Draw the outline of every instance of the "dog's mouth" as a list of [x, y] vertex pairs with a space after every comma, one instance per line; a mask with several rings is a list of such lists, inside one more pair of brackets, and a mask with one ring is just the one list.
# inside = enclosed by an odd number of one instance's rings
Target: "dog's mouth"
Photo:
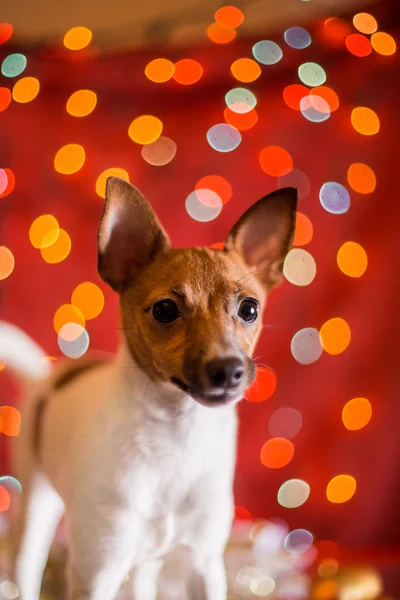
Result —
[[221, 390], [206, 390], [193, 386], [189, 386], [180, 379], [176, 377], [172, 377], [171, 382], [182, 391], [190, 396], [199, 403], [208, 407], [225, 405], [237, 401], [242, 397], [244, 392], [237, 389], [231, 390], [227, 389]]

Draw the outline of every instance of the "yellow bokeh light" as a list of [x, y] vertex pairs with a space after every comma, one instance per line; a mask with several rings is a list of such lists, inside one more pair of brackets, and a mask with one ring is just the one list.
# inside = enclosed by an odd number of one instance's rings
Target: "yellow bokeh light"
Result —
[[76, 117], [83, 117], [89, 115], [93, 111], [96, 106], [97, 102], [97, 97], [96, 93], [90, 90], [83, 89], [75, 92], [70, 96], [67, 102], [66, 109], [69, 114]]
[[261, 69], [259, 65], [255, 60], [248, 58], [240, 58], [233, 62], [231, 66], [231, 71], [234, 77], [238, 80], [242, 82], [251, 82], [256, 80], [261, 74]]
[[91, 30], [85, 27], [81, 26], [77, 26], [72, 28], [65, 34], [63, 42], [66, 47], [70, 50], [79, 50], [85, 48], [91, 42], [92, 38], [92, 34]]
[[353, 21], [354, 26], [362, 33], [367, 34], [373, 34], [377, 29], [378, 25], [376, 19], [371, 15], [367, 13], [359, 13], [354, 16]]
[[327, 487], [327, 491], [326, 491], [328, 500], [333, 503], [342, 503], [346, 502], [351, 499], [354, 495], [356, 490], [356, 482], [355, 478], [349, 475], [342, 474], [335, 477], [330, 481]]
[[97, 178], [95, 188], [98, 195], [103, 198], [105, 197], [106, 189], [106, 182], [109, 177], [118, 177], [125, 180], [129, 182], [129, 175], [125, 169], [114, 167], [113, 168], [109, 168], [102, 172]]
[[342, 411], [342, 421], [347, 429], [353, 431], [364, 428], [369, 422], [372, 416], [372, 407], [369, 401], [365, 398], [355, 398], [347, 402]]
[[37, 96], [39, 92], [40, 86], [39, 80], [33, 77], [23, 77], [15, 83], [14, 88], [13, 86], [12, 96], [14, 100], [19, 103], [27, 103], [33, 100]]
[[175, 71], [175, 67], [174, 63], [167, 59], [163, 58], [159, 58], [153, 60], [148, 63], [145, 69], [145, 74], [148, 79], [153, 82], [158, 83], [163, 83], [171, 79]]
[[63, 304], [55, 313], [53, 322], [54, 328], [57, 334], [59, 334], [61, 329], [68, 323], [75, 323], [85, 328], [85, 318], [82, 312], [79, 308], [74, 305], [70, 304]]
[[345, 320], [339, 317], [337, 318], [333, 318], [324, 323], [320, 331], [320, 341], [323, 348], [328, 354], [335, 355], [342, 353], [349, 345], [351, 338], [351, 331], [349, 326]]
[[375, 189], [376, 185], [376, 177], [374, 172], [371, 167], [363, 163], [352, 163], [349, 168], [347, 174], [347, 179], [349, 184], [353, 190], [359, 193], [366, 194], [372, 193]]
[[366, 253], [362, 246], [354, 242], [349, 241], [343, 244], [339, 250], [337, 256], [337, 262], [340, 269], [343, 273], [351, 277], [356, 278], [361, 277], [366, 270], [368, 262], [367, 254]]
[[380, 124], [379, 119], [377, 115], [372, 109], [365, 107], [357, 107], [352, 111], [351, 116], [351, 122], [353, 126], [356, 131], [363, 135], [372, 135], [377, 134], [380, 128]]
[[0, 372], [5, 369], [5, 365], [6, 367], [5, 363], [1, 362], [0, 363]]
[[80, 144], [67, 144], [61, 148], [57, 153], [54, 160], [54, 166], [56, 171], [62, 174], [71, 174], [75, 173], [81, 169], [85, 161], [85, 150]]
[[133, 120], [129, 127], [128, 132], [129, 137], [135, 142], [142, 145], [146, 145], [155, 142], [161, 135], [163, 128], [161, 120], [154, 116], [150, 115], [142, 115]]
[[48, 248], [57, 241], [60, 231], [59, 225], [57, 219], [52, 215], [43, 215], [34, 220], [29, 231], [29, 239], [33, 246], [38, 249], [43, 248]]
[[104, 296], [102, 291], [96, 284], [89, 282], [84, 282], [76, 287], [71, 298], [71, 303], [79, 308], [87, 320], [96, 318], [101, 312], [104, 306]]
[[41, 254], [43, 259], [48, 263], [53, 264], [58, 263], [64, 260], [69, 255], [71, 248], [71, 240], [67, 232], [60, 228], [58, 237], [54, 244], [49, 247], [45, 247], [41, 248]]
[[394, 39], [390, 34], [383, 32], [375, 32], [371, 38], [371, 42], [372, 46], [376, 52], [382, 55], [387, 56], [393, 55], [396, 51], [396, 43]]
[[13, 255], [11, 251], [5, 246], [0, 246], [0, 280], [6, 279], [13, 272], [15, 264], [15, 260]]

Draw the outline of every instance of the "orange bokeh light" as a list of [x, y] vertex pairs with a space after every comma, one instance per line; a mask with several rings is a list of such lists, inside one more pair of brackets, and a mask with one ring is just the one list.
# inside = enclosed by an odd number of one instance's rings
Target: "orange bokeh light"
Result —
[[259, 65], [255, 60], [248, 58], [240, 58], [233, 62], [231, 66], [231, 71], [234, 77], [238, 80], [242, 82], [251, 82], [256, 80], [261, 74], [261, 69]]
[[212, 23], [207, 29], [207, 35], [209, 39], [215, 43], [220, 44], [226, 44], [232, 41], [236, 37], [236, 33], [235, 29], [231, 28], [225, 27], [217, 23]]
[[367, 34], [373, 34], [377, 29], [378, 25], [376, 19], [371, 15], [367, 13], [359, 13], [354, 16], [353, 21], [354, 26], [362, 33]]
[[368, 424], [372, 416], [372, 408], [370, 402], [365, 398], [355, 398], [347, 402], [342, 411], [342, 421], [347, 429], [353, 431], [362, 429]]
[[251, 512], [247, 509], [243, 507], [239, 506], [235, 506], [235, 510], [234, 519], [237, 520], [252, 520], [252, 516]]
[[339, 98], [334, 90], [327, 86], [316, 86], [310, 90], [309, 95], [316, 96], [323, 99], [328, 105], [331, 113], [335, 111], [339, 108]]
[[0, 280], [6, 279], [13, 272], [15, 264], [15, 260], [13, 255], [11, 251], [5, 246], [0, 246]]
[[229, 201], [232, 195], [232, 188], [230, 184], [226, 179], [221, 176], [215, 175], [210, 175], [201, 178], [195, 185], [195, 190], [206, 189], [212, 190], [214, 192], [219, 196], [224, 204]]
[[355, 478], [349, 475], [342, 474], [335, 477], [330, 481], [327, 487], [327, 497], [330, 502], [335, 503], [342, 503], [346, 502], [351, 499], [354, 495], [356, 490], [356, 482]]
[[72, 28], [65, 34], [63, 42], [66, 47], [70, 50], [80, 50], [84, 48], [91, 42], [92, 38], [92, 32], [87, 28], [82, 26], [78, 26]]
[[350, 53], [358, 57], [364, 57], [369, 55], [372, 51], [371, 44], [368, 38], [364, 35], [360, 33], [354, 33], [347, 36], [346, 41], [346, 46]]
[[384, 32], [377, 32], [372, 35], [371, 40], [371, 44], [375, 51], [380, 54], [386, 56], [390, 56], [396, 52], [396, 43], [394, 39], [391, 35]]
[[219, 250], [223, 250], [225, 245], [225, 243], [223, 242], [215, 242], [209, 247], [212, 249]]
[[297, 212], [296, 217], [295, 233], [293, 243], [293, 245], [298, 246], [302, 246], [308, 244], [311, 240], [313, 236], [313, 226], [309, 218], [301, 212]]
[[46, 214], [38, 217], [34, 220], [29, 230], [29, 238], [34, 248], [40, 249], [48, 247], [55, 243], [59, 236], [60, 228], [57, 219], [52, 215]]
[[284, 148], [277, 146], [269, 146], [260, 151], [259, 157], [260, 165], [264, 172], [272, 176], [279, 177], [288, 174], [293, 168], [293, 160], [290, 154]]
[[9, 493], [6, 488], [1, 485], [0, 486], [0, 512], [2, 512], [7, 511], [10, 506], [11, 502]]
[[80, 325], [84, 328], [85, 326], [85, 318], [82, 312], [79, 308], [74, 305], [70, 304], [64, 304], [58, 308], [54, 316], [53, 323], [54, 328], [57, 334], [59, 334], [61, 329], [68, 323], [76, 323]]
[[234, 6], [224, 6], [216, 11], [215, 16], [215, 21], [220, 25], [227, 28], [237, 28], [243, 23], [244, 19], [244, 15], [241, 10]]
[[276, 437], [269, 440], [262, 447], [260, 455], [261, 463], [265, 466], [272, 469], [281, 468], [287, 465], [293, 458], [295, 449], [293, 443], [288, 439]]
[[10, 39], [13, 33], [13, 26], [9, 23], [5, 22], [1, 22], [0, 25], [0, 44], [4, 43]]
[[81, 145], [73, 143], [64, 146], [59, 149], [54, 159], [54, 166], [56, 171], [62, 174], [73, 174], [81, 169], [85, 161], [85, 150]]
[[261, 402], [271, 397], [276, 390], [277, 382], [275, 373], [267, 367], [259, 366], [257, 369], [257, 375], [256, 379], [246, 392], [245, 397], [248, 400], [252, 402]]
[[[307, 96], [309, 93], [309, 88], [303, 85], [299, 84], [292, 84], [284, 88], [283, 93], [283, 98], [285, 102], [291, 109], [295, 110], [300, 111], [300, 103], [303, 97]], [[314, 93], [314, 90], [311, 91]]]
[[367, 255], [363, 247], [356, 243], [351, 241], [344, 243], [339, 250], [337, 256], [337, 262], [340, 269], [343, 273], [351, 277], [356, 278], [361, 277], [366, 270], [368, 262]]
[[323, 348], [328, 354], [335, 355], [342, 353], [349, 345], [351, 338], [351, 331], [349, 326], [345, 320], [339, 317], [337, 318], [333, 318], [324, 323], [320, 331], [320, 341]]
[[51, 264], [55, 264], [60, 262], [67, 258], [70, 252], [71, 248], [71, 240], [67, 232], [60, 228], [59, 233], [57, 240], [49, 247], [41, 247], [41, 253], [42, 257], [47, 263]]
[[19, 435], [21, 424], [21, 413], [15, 407], [9, 406], [0, 406], [0, 416], [2, 419], [2, 433], [8, 436], [15, 437]]
[[237, 113], [233, 111], [227, 106], [224, 110], [224, 115], [225, 121], [229, 124], [233, 126], [240, 131], [244, 131], [249, 129], [253, 127], [258, 121], [258, 115], [255, 109], [253, 109], [246, 113]]
[[374, 172], [371, 167], [363, 163], [354, 163], [350, 165], [347, 174], [347, 179], [350, 186], [353, 190], [359, 193], [364, 194], [372, 193], [375, 189], [376, 185], [376, 177]]
[[163, 58], [155, 59], [148, 63], [145, 69], [145, 74], [148, 79], [153, 82], [158, 83], [163, 83], [169, 80], [173, 77], [175, 70], [175, 65], [170, 60]]
[[356, 131], [363, 135], [372, 135], [377, 134], [380, 128], [380, 124], [379, 119], [377, 115], [372, 109], [365, 107], [357, 107], [352, 111], [351, 116], [351, 122], [353, 126]]
[[100, 197], [104, 198], [106, 193], [106, 185], [108, 177], [118, 177], [125, 180], [129, 182], [129, 175], [126, 170], [117, 167], [113, 167], [105, 170], [99, 175], [96, 181], [95, 188], [96, 192]]
[[7, 185], [4, 191], [0, 194], [0, 198], [2, 198], [8, 196], [13, 190], [15, 186], [15, 177], [13, 172], [8, 168], [4, 168], [3, 170], [5, 173], [7, 177]]
[[173, 79], [177, 82], [183, 85], [191, 85], [195, 83], [200, 80], [204, 72], [202, 65], [196, 61], [192, 59], [181, 59], [175, 63], [175, 71], [173, 75]]
[[96, 318], [101, 312], [104, 306], [104, 296], [102, 290], [95, 284], [91, 282], [84, 282], [76, 287], [72, 295], [71, 300], [72, 305], [78, 307], [86, 319], [88, 320]]
[[128, 135], [133, 141], [141, 145], [147, 145], [156, 141], [161, 135], [163, 128], [163, 124], [160, 119], [152, 115], [141, 115], [132, 121], [128, 129]]
[[11, 93], [9, 89], [5, 87], [0, 87], [0, 112], [4, 111], [10, 104], [11, 102], [11, 97], [12, 99]]
[[351, 29], [349, 24], [345, 21], [339, 18], [335, 17], [331, 17], [325, 20], [323, 30], [323, 35], [324, 39], [334, 45], [340, 46], [344, 45], [347, 36], [351, 33]]

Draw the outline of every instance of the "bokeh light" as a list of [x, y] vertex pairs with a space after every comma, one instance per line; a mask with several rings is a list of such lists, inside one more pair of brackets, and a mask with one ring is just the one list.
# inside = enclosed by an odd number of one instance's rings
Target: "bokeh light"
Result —
[[213, 126], [207, 131], [207, 139], [211, 147], [218, 152], [229, 152], [235, 150], [240, 144], [242, 140], [242, 137], [239, 131], [234, 127], [226, 123], [221, 123]]
[[277, 180], [278, 188], [287, 187], [295, 187], [298, 191], [299, 199], [304, 199], [309, 195], [310, 191], [310, 183], [309, 179], [306, 174], [302, 171], [298, 169], [294, 168], [291, 172], [278, 178]]
[[46, 248], [55, 243], [59, 236], [60, 228], [57, 220], [53, 215], [45, 214], [47, 215], [42, 215], [34, 220], [29, 231], [29, 238], [32, 245], [37, 249]]
[[324, 39], [329, 42], [333, 45], [340, 47], [344, 44], [346, 38], [351, 32], [351, 28], [349, 24], [344, 20], [336, 17], [330, 17], [324, 21], [323, 34]]
[[68, 30], [64, 37], [63, 42], [66, 48], [70, 50], [80, 50], [88, 46], [92, 39], [92, 34], [91, 30], [85, 27], [81, 26], [77, 26], [72, 28]]
[[24, 77], [16, 82], [13, 88], [12, 96], [15, 101], [19, 103], [27, 103], [33, 100], [37, 96], [39, 92], [40, 86], [38, 79], [31, 77]]
[[250, 583], [250, 590], [255, 596], [260, 597], [265, 597], [271, 594], [274, 590], [276, 585], [274, 581], [270, 576], [266, 575], [260, 575], [253, 579]]
[[54, 330], [58, 335], [65, 324], [72, 323], [76, 323], [84, 327], [86, 323], [85, 318], [81, 310], [77, 307], [71, 304], [64, 304], [58, 308], [54, 316], [53, 322]]
[[23, 54], [15, 53], [8, 56], [3, 60], [1, 68], [1, 73], [6, 77], [10, 78], [18, 76], [24, 71], [27, 65], [27, 59]]
[[268, 40], [264, 40], [258, 42], [253, 46], [252, 51], [254, 58], [260, 63], [264, 65], [272, 65], [277, 63], [283, 58], [283, 53], [281, 47], [276, 43], [272, 41]]
[[338, 561], [334, 558], [326, 558], [319, 563], [318, 569], [318, 573], [320, 577], [325, 578], [330, 577], [334, 577], [338, 571], [339, 565]]
[[54, 160], [54, 166], [56, 171], [62, 174], [73, 174], [81, 169], [85, 162], [85, 151], [82, 145], [72, 143], [64, 146], [58, 150]]
[[327, 86], [317, 86], [310, 90], [309, 94], [321, 98], [327, 102], [329, 109], [331, 113], [335, 111], [339, 108], [339, 98], [334, 90]]
[[261, 68], [257, 62], [249, 58], [240, 58], [232, 63], [231, 67], [231, 71], [234, 77], [238, 80], [245, 83], [255, 81], [261, 74]]
[[284, 261], [283, 274], [288, 281], [294, 285], [301, 286], [306, 286], [311, 284], [316, 275], [316, 264], [314, 259], [310, 253], [303, 249], [299, 248], [294, 248], [289, 252]]
[[367, 268], [368, 260], [367, 255], [363, 247], [356, 242], [348, 241], [343, 244], [340, 248], [337, 255], [337, 264], [342, 272], [350, 277], [357, 278], [363, 275]]
[[76, 117], [83, 117], [88, 115], [95, 109], [97, 102], [97, 96], [95, 92], [86, 89], [82, 89], [75, 92], [69, 97], [67, 102], [66, 109], [69, 114]]
[[4, 512], [8, 510], [10, 506], [11, 501], [9, 493], [4, 487], [0, 485], [0, 512]]
[[325, 322], [320, 331], [320, 339], [323, 349], [328, 353], [332, 355], [336, 355], [341, 353], [346, 350], [351, 340], [351, 331], [349, 326], [343, 318], [337, 317]]
[[270, 398], [275, 392], [277, 385], [277, 379], [275, 374], [272, 369], [264, 366], [257, 366], [257, 375], [255, 380], [252, 385], [248, 388], [245, 394], [245, 398], [249, 401], [254, 402], [261, 402]]
[[396, 51], [396, 43], [394, 39], [390, 34], [383, 32], [375, 32], [371, 38], [371, 42], [372, 46], [376, 52], [382, 55], [387, 56], [393, 55]]
[[346, 502], [351, 499], [354, 495], [356, 491], [356, 482], [355, 478], [349, 475], [345, 474], [341, 474], [333, 478], [328, 484], [326, 492], [328, 500], [333, 503], [342, 503]]
[[7, 42], [12, 36], [13, 32], [13, 26], [9, 23], [5, 22], [1, 22], [0, 25], [0, 44]]
[[188, 213], [194, 220], [201, 222], [208, 222], [214, 220], [221, 212], [223, 205], [221, 198], [216, 193], [211, 190], [205, 189], [198, 189], [190, 193], [186, 199], [185, 206]]
[[274, 438], [282, 438], [291, 439], [297, 435], [302, 426], [302, 414], [297, 410], [290, 407], [284, 407], [275, 411], [271, 417], [269, 423], [269, 433]]
[[2, 169], [0, 169], [0, 194], [1, 194], [6, 190], [8, 183], [8, 178], [6, 172]]
[[4, 111], [10, 105], [12, 96], [10, 91], [8, 88], [4, 87], [0, 87], [0, 112]]
[[329, 104], [322, 98], [314, 94], [310, 94], [302, 98], [300, 102], [300, 110], [303, 116], [308, 120], [315, 123], [320, 123], [326, 121], [330, 116], [330, 111]]
[[151, 115], [143, 115], [134, 119], [129, 126], [128, 133], [129, 137], [135, 142], [142, 145], [150, 144], [156, 141], [161, 135], [163, 128], [163, 122], [158, 118]]
[[303, 246], [307, 244], [312, 240], [313, 234], [313, 226], [309, 218], [304, 214], [300, 212], [296, 212], [296, 218], [295, 231], [293, 243], [294, 246]]
[[224, 117], [226, 122], [234, 127], [239, 131], [245, 131], [251, 129], [258, 121], [258, 115], [255, 109], [250, 110], [249, 112], [243, 113], [238, 113], [233, 111], [227, 106], [224, 110]]
[[257, 104], [257, 100], [254, 94], [249, 90], [245, 88], [235, 88], [229, 91], [228, 91], [225, 97], [225, 101], [228, 108], [232, 111], [239, 114], [244, 114], [248, 113], [255, 108]]
[[15, 260], [13, 254], [9, 248], [5, 246], [0, 246], [0, 280], [3, 280], [9, 277], [13, 271], [15, 266]]
[[127, 171], [121, 168], [116, 167], [112, 167], [105, 170], [98, 176], [95, 186], [96, 192], [100, 197], [105, 198], [106, 190], [106, 182], [109, 177], [117, 177], [129, 182], [129, 175]]
[[261, 463], [266, 467], [274, 469], [281, 468], [287, 465], [293, 458], [295, 449], [293, 443], [288, 439], [277, 437], [269, 440], [264, 444], [261, 450], [260, 457]]
[[372, 135], [377, 134], [380, 128], [380, 124], [379, 119], [377, 115], [372, 109], [365, 107], [358, 107], [352, 110], [351, 117], [351, 122], [353, 126], [356, 131], [363, 135]]
[[303, 97], [307, 96], [309, 92], [308, 88], [301, 84], [292, 84], [285, 87], [283, 91], [283, 98], [285, 102], [291, 109], [295, 110], [300, 111], [300, 103]]
[[371, 193], [375, 190], [376, 184], [376, 177], [374, 172], [371, 167], [363, 163], [352, 163], [348, 169], [347, 174], [347, 179], [350, 186], [353, 190], [359, 193], [363, 194], [367, 194]]
[[58, 336], [58, 345], [62, 353], [69, 358], [74, 359], [80, 358], [85, 354], [89, 347], [90, 340], [88, 332], [80, 325], [76, 323], [66, 323], [61, 329]]
[[317, 361], [323, 353], [323, 348], [321, 344], [319, 331], [314, 328], [308, 327], [300, 330], [294, 335], [291, 341], [291, 352], [296, 361], [303, 365], [308, 365]]
[[21, 414], [19, 410], [14, 407], [10, 406], [0, 406], [0, 416], [2, 420], [2, 433], [8, 436], [12, 437], [16, 437], [19, 435], [21, 426]]
[[143, 147], [141, 151], [141, 155], [146, 162], [154, 166], [164, 166], [172, 161], [176, 154], [177, 150], [177, 145], [173, 140], [165, 136], [160, 136], [156, 141]]
[[326, 74], [324, 70], [321, 66], [316, 63], [311, 62], [307, 62], [299, 66], [298, 70], [298, 74], [301, 81], [306, 85], [311, 87], [320, 86], [324, 84], [326, 80]]
[[242, 11], [237, 7], [228, 5], [222, 7], [217, 10], [214, 16], [216, 23], [224, 27], [234, 29], [238, 27], [243, 23], [244, 19], [244, 15]]
[[178, 83], [185, 85], [192, 85], [200, 80], [204, 72], [202, 65], [196, 61], [192, 59], [181, 59], [175, 63], [175, 70], [173, 75], [173, 79]]
[[95, 318], [102, 312], [104, 305], [104, 296], [102, 290], [95, 284], [91, 282], [83, 282], [76, 287], [72, 294], [71, 300], [71, 304], [79, 308], [87, 321]]
[[378, 25], [376, 19], [371, 15], [367, 13], [357, 13], [353, 18], [353, 23], [356, 29], [362, 33], [367, 34], [372, 34], [377, 31]]
[[290, 479], [282, 484], [278, 492], [277, 500], [280, 505], [286, 508], [298, 508], [306, 502], [310, 494], [310, 486], [305, 481], [298, 479]]
[[215, 43], [220, 44], [226, 44], [232, 41], [236, 36], [236, 30], [232, 28], [225, 27], [217, 23], [212, 23], [207, 29], [206, 33], [209, 39]]
[[5, 168], [1, 170], [6, 174], [7, 178], [7, 185], [3, 192], [1, 193], [0, 194], [0, 198], [3, 198], [9, 195], [13, 190], [15, 186], [15, 176], [12, 170], [8, 168]]
[[319, 196], [320, 202], [324, 209], [333, 214], [342, 214], [347, 212], [350, 207], [350, 196], [348, 191], [343, 185], [336, 182], [325, 182], [320, 189]]
[[217, 175], [210, 175], [202, 177], [195, 185], [195, 190], [207, 189], [211, 190], [217, 194], [224, 204], [229, 201], [232, 195], [232, 187], [228, 181], [224, 177]]
[[0, 590], [4, 597], [8, 600], [15, 600], [19, 595], [19, 591], [17, 586], [11, 581], [5, 580], [0, 586]]
[[65, 260], [68, 256], [71, 250], [71, 240], [67, 232], [60, 228], [59, 233], [57, 240], [49, 247], [41, 247], [41, 253], [42, 257], [47, 263], [51, 264], [55, 264]]
[[311, 547], [313, 543], [313, 535], [308, 531], [304, 529], [297, 529], [290, 532], [285, 539], [284, 543], [284, 547], [288, 552], [296, 554], [301, 554], [308, 551]]
[[353, 431], [359, 430], [365, 427], [369, 422], [372, 416], [372, 407], [370, 402], [365, 398], [354, 398], [346, 403], [342, 411], [342, 420], [346, 429]]
[[163, 83], [171, 79], [175, 72], [175, 67], [174, 63], [167, 59], [163, 58], [158, 58], [151, 61], [146, 65], [145, 70], [145, 74], [148, 79], [153, 82], [158, 83]]
[[364, 35], [360, 33], [354, 33], [349, 35], [346, 39], [346, 46], [350, 53], [358, 57], [365, 57], [369, 55], [372, 51], [371, 44], [368, 38]]
[[259, 156], [259, 160], [262, 170], [269, 175], [279, 177], [288, 174], [293, 168], [293, 160], [288, 151], [281, 147], [277, 146], [268, 146], [261, 150]]
[[284, 38], [287, 44], [291, 47], [297, 49], [303, 49], [307, 47], [311, 44], [311, 37], [308, 31], [301, 27], [294, 26], [287, 29], [284, 33]]

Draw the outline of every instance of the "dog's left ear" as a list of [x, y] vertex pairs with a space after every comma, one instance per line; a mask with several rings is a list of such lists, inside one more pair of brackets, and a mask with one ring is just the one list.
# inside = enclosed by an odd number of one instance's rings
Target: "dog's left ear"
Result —
[[102, 279], [106, 282], [117, 292], [122, 292], [129, 283], [134, 279], [138, 272], [149, 264], [156, 254], [170, 248], [169, 240], [150, 205], [143, 195], [132, 185], [124, 180], [116, 177], [111, 177], [107, 179], [105, 205], [98, 232], [98, 271]]
[[278, 284], [282, 277], [283, 261], [291, 246], [294, 234], [298, 193], [295, 188], [282, 188], [264, 197], [248, 209], [234, 226], [229, 234], [225, 244], [225, 250], [237, 252], [265, 287], [269, 289]]

